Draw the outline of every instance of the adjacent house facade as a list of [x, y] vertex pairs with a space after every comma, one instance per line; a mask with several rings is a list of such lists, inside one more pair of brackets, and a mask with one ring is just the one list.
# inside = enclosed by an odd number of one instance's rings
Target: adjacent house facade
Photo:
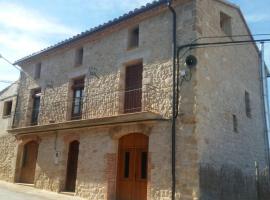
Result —
[[7, 130], [11, 128], [13, 122], [16, 104], [17, 96], [18, 82], [15, 82], [0, 92], [0, 156], [0, 180], [2, 180], [12, 182], [14, 181], [15, 167], [14, 169], [16, 158], [16, 149], [17, 143], [15, 137], [7, 132]]
[[[33, 184], [38, 188], [58, 192], [70, 192], [78, 196], [93, 200], [164, 200], [171, 199], [172, 185], [171, 129], [172, 107], [172, 13], [168, 8], [167, 1], [159, 0], [96, 28], [83, 33], [16, 62], [26, 72], [21, 74], [15, 118], [9, 134], [16, 137], [16, 155], [14, 182]], [[204, 164], [219, 168], [225, 164], [236, 168], [246, 175], [253, 174], [255, 160], [262, 169], [268, 166], [268, 143], [266, 139], [261, 85], [259, 52], [255, 44], [248, 44], [244, 46], [216, 46], [209, 48], [190, 49], [186, 54], [182, 53], [181, 58], [185, 58], [190, 53], [199, 59], [196, 68], [191, 70], [192, 77], [182, 83], [179, 99], [178, 117], [176, 125], [176, 199], [202, 199], [200, 168]], [[176, 12], [176, 34], [178, 46], [196, 41], [205, 41], [219, 40], [229, 41], [238, 39], [231, 35], [251, 35], [238, 7], [225, 1], [217, 0], [175, 0], [172, 4]], [[207, 38], [214, 36], [224, 36], [219, 38]], [[181, 66], [186, 67], [183, 60]]]

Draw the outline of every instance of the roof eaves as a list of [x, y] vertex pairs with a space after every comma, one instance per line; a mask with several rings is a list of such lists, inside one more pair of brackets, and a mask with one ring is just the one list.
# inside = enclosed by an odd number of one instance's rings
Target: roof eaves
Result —
[[133, 17], [150, 10], [160, 6], [168, 2], [168, 0], [157, 0], [147, 4], [146, 5], [139, 8], [134, 9], [134, 10], [124, 14], [121, 16], [96, 27], [92, 28], [91, 29], [76, 35], [72, 37], [62, 41], [54, 45], [48, 47], [42, 50], [25, 57], [22, 58], [14, 62], [15, 66], [25, 61], [34, 57], [58, 48], [63, 47], [73, 42], [75, 42], [81, 39], [89, 36], [93, 34], [101, 31], [107, 28], [120, 23]]

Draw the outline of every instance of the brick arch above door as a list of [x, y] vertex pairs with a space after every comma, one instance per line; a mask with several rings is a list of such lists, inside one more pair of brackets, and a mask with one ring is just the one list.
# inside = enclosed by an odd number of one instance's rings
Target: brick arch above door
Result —
[[153, 125], [154, 124], [149, 124], [139, 123], [141, 124], [135, 123], [137, 124], [122, 125], [116, 126], [110, 129], [109, 131], [111, 138], [115, 140], [119, 140], [122, 137], [126, 135], [128, 135], [132, 133], [140, 133], [145, 135], [148, 136], [150, 135]]

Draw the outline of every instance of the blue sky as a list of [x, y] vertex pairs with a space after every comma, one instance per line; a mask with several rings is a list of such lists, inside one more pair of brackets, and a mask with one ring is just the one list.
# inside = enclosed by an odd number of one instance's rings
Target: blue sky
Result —
[[[114, 18], [137, 7], [141, 6], [153, 0], [101, 0], [97, 1], [91, 0], [56, 0], [52, 1], [46, 0], [0, 0], [0, 53], [13, 62], [22, 57], [44, 48], [76, 34]], [[254, 1], [246, 0], [232, 0], [230, 1], [240, 6], [253, 33], [270, 33], [270, 14], [265, 7], [269, 2], [269, 0], [258, 0]], [[8, 80], [13, 81], [18, 78], [18, 71], [1, 60], [0, 61], [0, 80]], [[267, 60], [270, 64], [270, 47], [267, 46]], [[0, 90], [8, 85], [0, 82]]]

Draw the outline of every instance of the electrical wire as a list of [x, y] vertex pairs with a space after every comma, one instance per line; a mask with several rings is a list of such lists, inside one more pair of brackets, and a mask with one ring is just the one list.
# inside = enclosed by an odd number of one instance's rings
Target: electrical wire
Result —
[[[176, 76], [177, 74], [176, 80], [177, 78], [176, 99], [176, 104], [175, 106], [177, 110], [174, 117], [178, 118], [177, 117], [179, 113], [179, 96], [181, 88], [183, 84], [183, 80], [187, 82], [191, 80], [192, 76], [192, 74], [191, 69], [187, 68], [186, 69], [186, 73], [187, 74], [182, 77], [179, 76], [180, 70], [180, 61], [187, 53], [188, 52], [194, 49], [200, 48], [213, 47], [220, 47], [235, 46], [239, 46], [246, 45], [263, 41], [264, 40], [257, 41], [252, 38], [255, 36], [270, 36], [270, 34], [254, 34], [252, 35], [242, 35], [222, 36], [217, 36], [201, 37], [194, 40], [189, 43], [190, 46], [186, 45], [186, 48], [188, 48], [181, 57], [179, 57], [180, 49], [181, 48], [178, 48], [177, 53], [177, 71]], [[203, 39], [224, 38], [232, 38], [235, 37], [250, 37], [253, 39], [250, 41], [232, 41], [232, 43], [228, 42], [221, 42], [218, 44], [219, 42], [213, 42], [213, 44], [209, 43], [202, 43], [201, 47], [199, 43], [196, 47], [196, 42]], [[270, 43], [269, 39], [265, 39], [264, 43]], [[236, 43], [238, 42], [243, 42], [241, 43]]]

